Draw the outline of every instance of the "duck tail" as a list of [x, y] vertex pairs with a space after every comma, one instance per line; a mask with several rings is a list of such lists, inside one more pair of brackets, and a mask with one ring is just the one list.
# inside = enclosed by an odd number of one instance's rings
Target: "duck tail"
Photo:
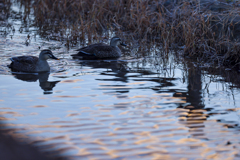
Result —
[[93, 55], [89, 53], [84, 51], [80, 50], [78, 54], [80, 54], [91, 55]]
[[93, 56], [91, 54], [80, 50], [77, 54], [73, 54], [70, 56]]
[[7, 65], [7, 67], [12, 68], [12, 62], [11, 64]]

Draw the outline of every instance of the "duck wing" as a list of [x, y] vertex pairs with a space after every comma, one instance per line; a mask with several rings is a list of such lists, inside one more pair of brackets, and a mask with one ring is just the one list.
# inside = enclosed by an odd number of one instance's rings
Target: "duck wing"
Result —
[[76, 50], [76, 51], [80, 51], [85, 50], [90, 48], [94, 48], [96, 46], [108, 46], [106, 44], [102, 43], [94, 43], [96, 44], [92, 44], [88, 46], [84, 47], [81, 48]]
[[101, 58], [115, 58], [120, 56], [116, 55], [116, 51], [117, 52], [114, 47], [106, 45], [107, 46], [94, 46], [96, 47], [92, 48], [91, 52], [92, 51], [96, 57]]
[[79, 56], [84, 58], [85, 59], [89, 59], [106, 58], [115, 58], [119, 57], [119, 55], [115, 53], [117, 52], [115, 48], [108, 45], [99, 45], [95, 44], [93, 45], [89, 45], [91, 46], [84, 47], [78, 50], [79, 52], [77, 54], [71, 55], [74, 56], [78, 57]]
[[36, 63], [37, 65], [38, 58], [33, 56], [21, 56], [17, 57], [12, 57], [11, 59], [12, 63], [9, 66], [12, 70], [13, 71], [31, 72], [35, 72], [36, 68]]
[[95, 56], [94, 53], [97, 47], [98, 48], [99, 46], [103, 47], [101, 46], [109, 46], [103, 43], [95, 43], [97, 44], [88, 45], [90, 46], [83, 47], [75, 51], [80, 51], [76, 54], [72, 54], [71, 56], [84, 56], [82, 57], [89, 56]]
[[23, 63], [28, 64], [36, 64], [38, 60], [38, 58], [34, 56], [21, 56], [17, 57], [12, 57], [11, 60], [13, 62]]

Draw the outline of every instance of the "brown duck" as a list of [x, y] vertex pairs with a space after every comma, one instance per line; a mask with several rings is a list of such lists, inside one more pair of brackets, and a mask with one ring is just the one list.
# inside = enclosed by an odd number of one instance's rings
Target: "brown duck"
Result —
[[119, 37], [115, 36], [116, 37], [111, 38], [110, 45], [109, 45], [102, 43], [98, 43], [94, 44], [78, 49], [79, 52], [76, 54], [70, 55], [73, 56], [74, 58], [91, 59], [102, 59], [113, 58], [117, 58], [121, 57], [121, 51], [118, 47], [119, 44], [125, 46], [127, 45], [123, 43]]
[[47, 59], [53, 59], [60, 60], [54, 56], [51, 51], [52, 50], [45, 49], [47, 50], [42, 50], [39, 55], [39, 57], [31, 56], [23, 56], [13, 57], [9, 59], [13, 62], [9, 65], [9, 69], [10, 67], [12, 71], [19, 72], [29, 72], [33, 73], [40, 72], [46, 72], [50, 71], [50, 69], [49, 65], [47, 61]]

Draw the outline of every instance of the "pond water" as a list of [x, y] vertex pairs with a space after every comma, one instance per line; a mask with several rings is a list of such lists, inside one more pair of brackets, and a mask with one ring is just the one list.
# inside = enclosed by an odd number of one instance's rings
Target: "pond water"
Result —
[[[232, 76], [236, 78], [231, 79], [231, 71], [227, 70], [220, 71], [216, 68], [215, 72], [190, 62], [176, 60], [175, 56], [170, 56], [168, 62], [164, 63], [159, 55], [137, 58], [125, 56], [119, 60], [98, 60], [92, 61], [73, 59], [70, 54], [76, 53], [75, 48], [67, 49], [63, 43], [52, 40], [47, 40], [39, 35], [37, 29], [33, 27], [23, 27], [21, 21], [9, 18], [8, 23], [15, 27], [15, 32], [4, 34], [5, 27], [2, 22], [0, 42], [0, 115], [3, 130], [38, 147], [43, 152], [49, 154], [61, 154], [72, 159], [94, 159], [101, 160], [114, 159], [118, 160], [139, 158], [142, 160], [159, 159], [240, 159], [239, 151], [240, 147], [239, 123], [240, 119], [240, 93], [237, 72]], [[51, 68], [51, 73], [36, 74], [12, 73], [7, 66], [10, 62], [9, 57], [23, 55], [39, 55], [40, 49], [51, 48], [55, 56], [60, 57], [61, 61], [49, 61]], [[28, 35], [34, 38], [27, 40]], [[13, 11], [18, 7], [12, 6]]]

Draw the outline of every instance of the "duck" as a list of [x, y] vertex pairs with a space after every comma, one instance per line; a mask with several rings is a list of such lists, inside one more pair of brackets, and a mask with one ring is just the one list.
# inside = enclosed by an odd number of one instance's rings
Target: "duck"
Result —
[[102, 59], [113, 58], [117, 58], [121, 57], [121, 51], [118, 47], [119, 44], [123, 46], [126, 46], [118, 36], [113, 36], [110, 41], [110, 45], [104, 44], [106, 43], [98, 43], [94, 44], [81, 48], [77, 50], [75, 50], [79, 52], [76, 54], [72, 54], [73, 58], [77, 58], [81, 57], [83, 59]]
[[10, 65], [8, 66], [12, 71], [17, 72], [28, 72], [32, 73], [43, 72], [48, 72], [50, 71], [50, 67], [47, 61], [48, 59], [52, 59], [59, 60], [58, 58], [54, 56], [51, 50], [47, 49], [40, 51], [39, 57], [33, 56], [25, 56], [11, 57], [10, 60], [12, 61]]

